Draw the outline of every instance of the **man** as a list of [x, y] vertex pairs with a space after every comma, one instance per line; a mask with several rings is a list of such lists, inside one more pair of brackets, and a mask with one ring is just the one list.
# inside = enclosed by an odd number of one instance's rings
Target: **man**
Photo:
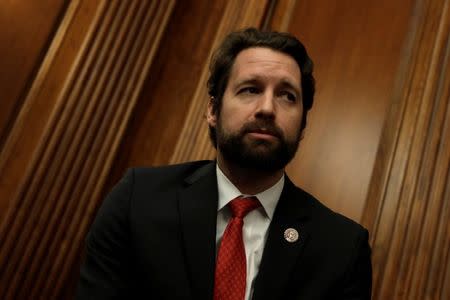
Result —
[[164, 167], [134, 169], [129, 171], [104, 202], [88, 235], [86, 259], [82, 267], [78, 293], [78, 299], [114, 299], [133, 298], [162, 299], [254, 299], [371, 299], [371, 265], [367, 231], [356, 223], [328, 209], [313, 197], [295, 186], [284, 173], [284, 167], [294, 156], [306, 124], [307, 111], [312, 107], [314, 91], [314, 79], [312, 75], [312, 62], [302, 44], [292, 35], [248, 29], [228, 35], [213, 57], [208, 85], [210, 97], [207, 113], [207, 120], [212, 141], [217, 150], [217, 161], [202, 161]]

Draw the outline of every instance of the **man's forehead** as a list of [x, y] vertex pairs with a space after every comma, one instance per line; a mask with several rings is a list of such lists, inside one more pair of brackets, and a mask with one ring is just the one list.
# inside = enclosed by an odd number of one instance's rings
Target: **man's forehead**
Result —
[[256, 47], [243, 50], [237, 55], [231, 71], [231, 75], [232, 79], [240, 81], [261, 80], [266, 80], [276, 76], [277, 81], [282, 81], [295, 86], [300, 86], [300, 78], [301, 74], [300, 69], [296, 61], [290, 56], [282, 52], [268, 48]]
[[297, 63], [293, 57], [281, 51], [266, 47], [252, 47], [241, 50], [236, 57], [235, 62], [252, 64], [254, 63], [258, 64], [266, 62], [276, 64], [288, 64], [294, 66], [299, 67]]

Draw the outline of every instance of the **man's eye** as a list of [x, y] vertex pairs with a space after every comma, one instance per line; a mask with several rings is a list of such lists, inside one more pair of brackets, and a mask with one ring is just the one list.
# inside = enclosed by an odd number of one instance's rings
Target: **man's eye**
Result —
[[291, 102], [296, 102], [297, 97], [293, 93], [289, 92], [285, 91], [287, 92], [283, 92], [282, 95], [285, 99]]
[[242, 89], [238, 92], [241, 93], [256, 94], [259, 92], [258, 88], [254, 87], [246, 87]]

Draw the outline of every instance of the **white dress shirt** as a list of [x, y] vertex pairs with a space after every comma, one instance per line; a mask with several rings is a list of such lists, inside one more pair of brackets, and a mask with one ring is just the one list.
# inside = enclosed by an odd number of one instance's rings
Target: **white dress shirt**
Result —
[[232, 200], [239, 196], [248, 197], [254, 196], [258, 198], [262, 206], [248, 213], [244, 218], [243, 233], [243, 239], [245, 247], [247, 266], [247, 277], [245, 297], [246, 300], [252, 299], [253, 289], [253, 283], [259, 269], [265, 243], [268, 233], [268, 228], [272, 219], [273, 215], [284, 185], [284, 174], [278, 182], [268, 189], [255, 195], [248, 195], [241, 193], [238, 189], [225, 175], [216, 164], [217, 181], [218, 187], [218, 208], [217, 221], [216, 244], [216, 250], [218, 251], [223, 234], [228, 223], [231, 217], [231, 212], [227, 204]]

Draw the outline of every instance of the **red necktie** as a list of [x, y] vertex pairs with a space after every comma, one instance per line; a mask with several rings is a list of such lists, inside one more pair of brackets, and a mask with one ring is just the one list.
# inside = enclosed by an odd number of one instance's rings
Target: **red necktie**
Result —
[[214, 300], [244, 300], [246, 284], [246, 262], [245, 249], [242, 236], [243, 220], [247, 213], [261, 205], [259, 201], [255, 198], [244, 198], [238, 197], [230, 202], [229, 205], [232, 213], [232, 217], [227, 226], [224, 232], [218, 253], [215, 273]]

